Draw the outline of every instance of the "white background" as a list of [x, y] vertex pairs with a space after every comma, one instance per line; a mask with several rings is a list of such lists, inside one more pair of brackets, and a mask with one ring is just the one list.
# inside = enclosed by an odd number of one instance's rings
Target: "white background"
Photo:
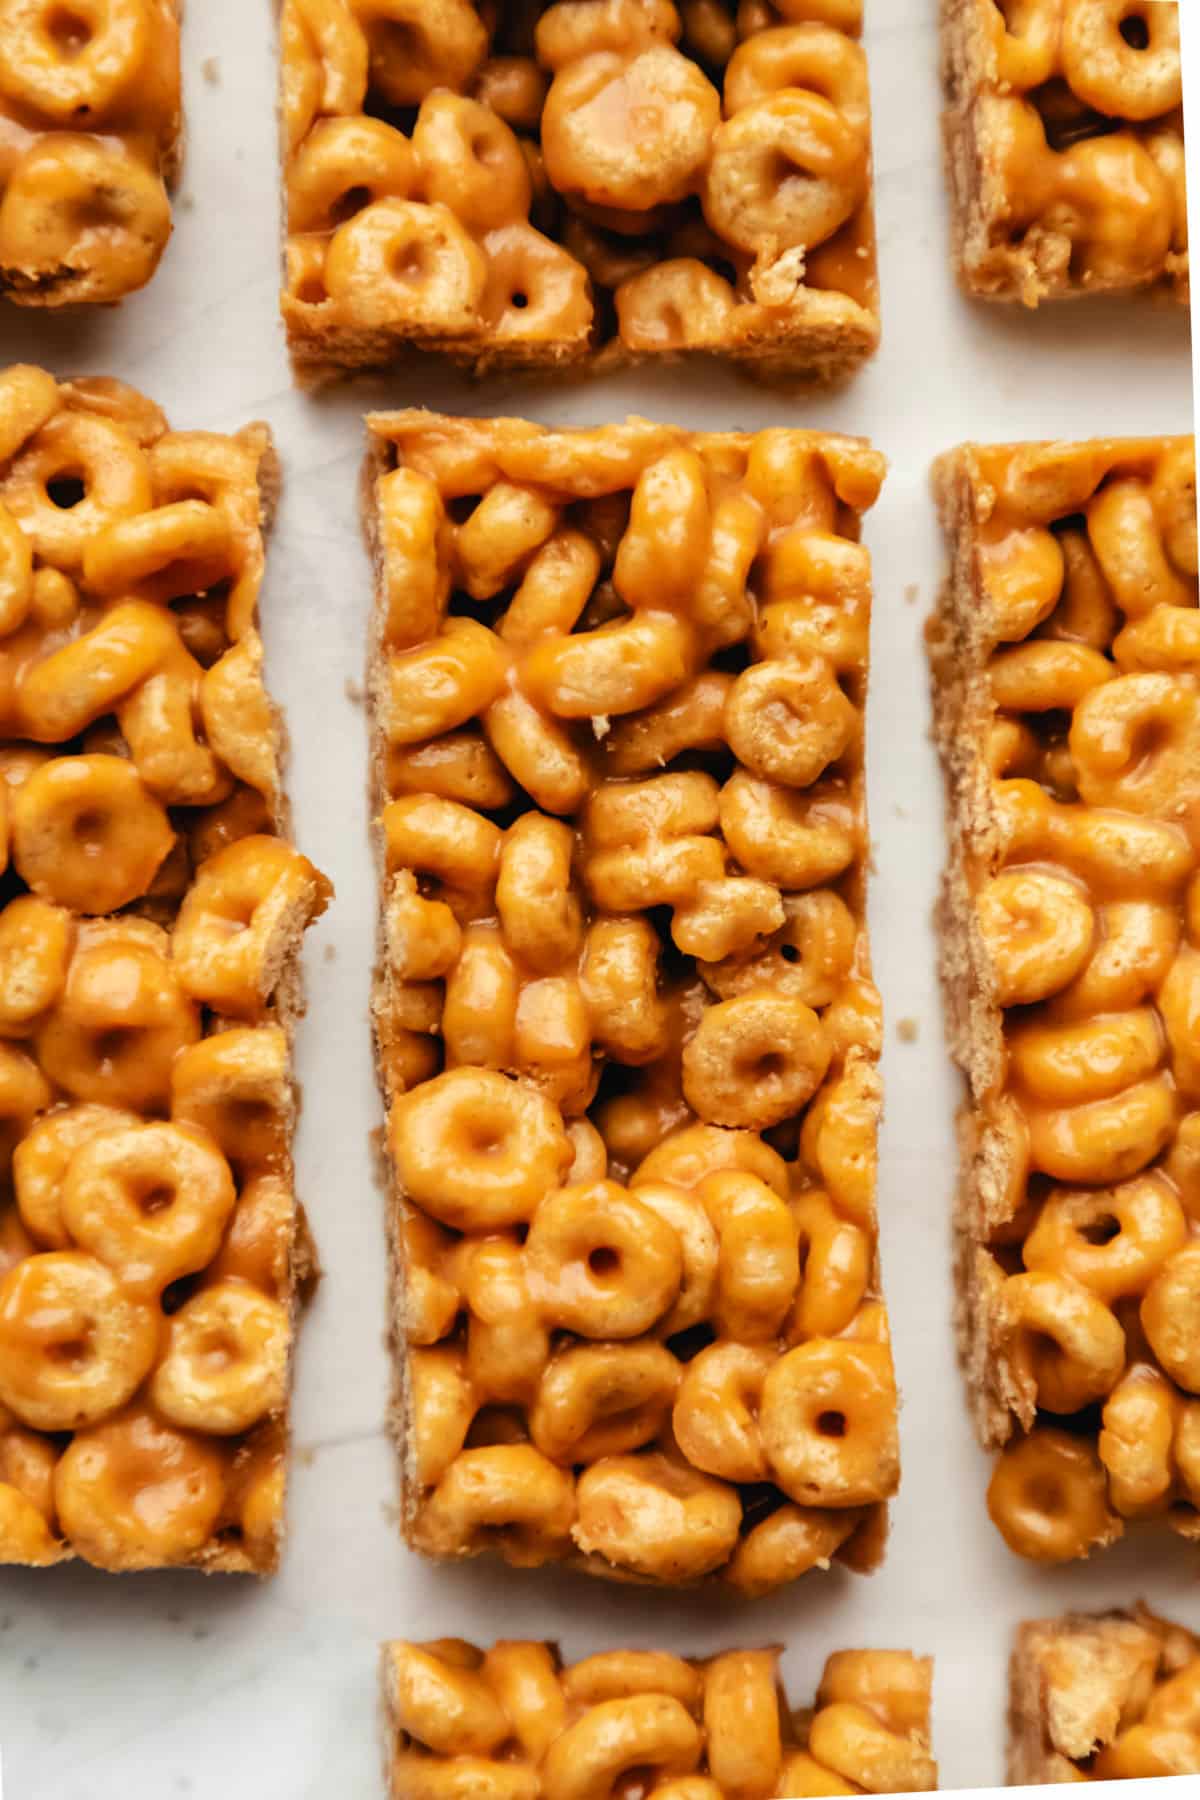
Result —
[[[264, 603], [271, 689], [287, 708], [293, 743], [291, 782], [299, 841], [336, 881], [338, 900], [308, 940], [309, 1011], [298, 1049], [305, 1099], [297, 1166], [327, 1272], [299, 1350], [289, 1545], [281, 1574], [269, 1584], [185, 1573], [112, 1579], [76, 1565], [52, 1572], [0, 1571], [0, 1729], [7, 1800], [174, 1800], [356, 1800], [379, 1795], [374, 1649], [386, 1635], [556, 1636], [570, 1657], [631, 1642], [699, 1652], [737, 1642], [784, 1641], [794, 1701], [808, 1701], [826, 1652], [841, 1646], [908, 1646], [937, 1655], [935, 1739], [947, 1787], [1002, 1782], [1006, 1656], [1015, 1622], [1045, 1612], [1146, 1598], [1200, 1630], [1197, 1552], [1173, 1537], [1135, 1536], [1094, 1561], [1046, 1574], [1011, 1557], [983, 1511], [987, 1463], [972, 1441], [952, 1351], [947, 1243], [956, 1091], [943, 1051], [929, 917], [941, 851], [941, 796], [930, 745], [921, 629], [941, 560], [926, 485], [931, 457], [960, 440], [1189, 430], [1191, 407], [1186, 319], [1150, 303], [1090, 304], [1035, 315], [970, 307], [950, 280], [939, 150], [935, 0], [868, 0], [885, 338], [882, 356], [848, 391], [816, 401], [772, 396], [715, 368], [645, 373], [550, 391], [498, 381], [476, 388], [431, 365], [419, 375], [308, 400], [292, 389], [277, 317], [277, 190], [272, 29], [264, 0], [195, 0], [184, 33], [190, 148], [174, 238], [153, 286], [117, 311], [78, 322], [6, 312], [0, 320], [0, 357], [127, 377], [157, 398], [176, 425], [229, 429], [259, 416], [274, 426], [286, 472]], [[375, 904], [366, 833], [364, 720], [357, 693], [370, 594], [355, 510], [363, 409], [414, 401], [462, 412], [509, 411], [558, 422], [597, 423], [635, 411], [706, 428], [798, 423], [870, 434], [891, 460], [890, 480], [867, 526], [876, 586], [869, 762], [876, 872], [871, 909], [876, 969], [888, 1014], [881, 1204], [885, 1279], [902, 1387], [904, 1475], [886, 1567], [872, 1578], [816, 1574], [767, 1601], [646, 1593], [568, 1575], [516, 1572], [480, 1561], [455, 1570], [426, 1566], [402, 1549], [394, 1524], [394, 1463], [385, 1439], [384, 1240], [368, 1135], [380, 1124], [369, 1054], [368, 991]], [[918, 1021], [917, 1042], [899, 1041], [902, 1019]]]

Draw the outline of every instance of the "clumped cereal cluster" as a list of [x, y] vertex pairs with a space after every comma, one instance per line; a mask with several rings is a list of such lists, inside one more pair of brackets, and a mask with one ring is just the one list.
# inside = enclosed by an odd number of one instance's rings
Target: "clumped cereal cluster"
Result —
[[862, 765], [870, 586], [858, 518], [878, 494], [883, 461], [859, 441], [802, 431], [700, 436], [645, 422], [574, 432], [410, 413], [375, 417], [366, 503], [378, 566], [377, 655], [371, 678], [386, 884], [377, 1027], [403, 1276], [397, 1333], [410, 1341], [404, 1410], [408, 1534], [425, 1551], [454, 1557], [492, 1547], [517, 1564], [569, 1558], [597, 1572], [675, 1584], [716, 1574], [753, 1593], [838, 1557], [860, 1568], [876, 1561], [898, 1469], [893, 1371], [877, 1277], [874, 1185], [880, 1022], [863, 918], [866, 841]]
[[814, 1707], [792, 1711], [781, 1685], [776, 1650], [732, 1651], [701, 1662], [659, 1652], [617, 1651], [594, 1655], [565, 1668], [553, 1644], [501, 1640], [484, 1653], [466, 1642], [448, 1639], [426, 1644], [394, 1643], [383, 1647], [382, 1677], [387, 1726], [387, 1773], [392, 1800], [452, 1800], [470, 1791], [502, 1800], [584, 1800], [624, 1791], [626, 1782], [658, 1800], [765, 1800], [781, 1796], [927, 1791], [936, 1788], [937, 1770], [929, 1749], [931, 1663], [903, 1651], [841, 1651], [828, 1658]]
[[705, 349], [817, 376], [845, 373], [878, 342], [868, 91], [860, 0], [585, 0], [487, 5], [468, 0], [283, 0], [282, 41], [287, 267], [283, 307], [298, 365], [362, 366], [389, 360], [405, 343], [440, 349], [480, 366], [571, 364], [606, 346], [613, 357]]
[[1200, 1700], [1200, 1641], [1187, 1629], [1157, 1617], [1141, 1604], [1129, 1612], [1068, 1616], [1026, 1623], [1018, 1629], [1011, 1665], [1011, 1698], [1008, 1776], [1013, 1785], [1086, 1780], [1133, 1779], [1200, 1772], [1200, 1731], [1196, 1730]]
[[272, 1567], [280, 1528], [296, 1219], [289, 1145], [293, 1108], [288, 1039], [299, 934], [326, 902], [329, 885], [283, 836], [277, 723], [261, 683], [257, 603], [263, 564], [262, 517], [274, 474], [269, 433], [255, 425], [232, 437], [170, 430], [156, 405], [108, 379], [56, 380], [34, 367], [12, 367], [0, 377], [0, 1333], [0, 1561], [51, 1563], [74, 1553], [112, 1570], [190, 1561], [224, 1569]]
[[1188, 297], [1188, 249], [1179, 14], [1170, 0], [944, 0], [947, 158], [955, 196], [957, 249], [962, 277], [972, 294], [1038, 303], [1040, 299], [1159, 285], [1185, 304]]
[[1154, 1517], [1195, 1538], [1200, 1492], [1200, 660], [1194, 445], [1191, 439], [964, 449], [939, 467], [940, 497], [959, 561], [933, 634], [955, 834], [946, 894], [947, 981], [959, 1056], [970, 1077], [962, 1240], [971, 1347], [985, 1438], [1005, 1447], [990, 1486], [991, 1515], [1013, 1549], [1042, 1561], [1074, 1558], [1121, 1535], [1126, 1520]]
[[172, 230], [167, 189], [178, 172], [181, 129], [179, 18], [175, 0], [0, 0], [0, 293], [19, 304], [43, 306], [114, 302], [145, 284], [154, 273]]

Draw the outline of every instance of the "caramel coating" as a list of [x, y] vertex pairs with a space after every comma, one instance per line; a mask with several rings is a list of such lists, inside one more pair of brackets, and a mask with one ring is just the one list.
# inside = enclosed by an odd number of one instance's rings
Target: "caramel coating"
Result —
[[[399, 1311], [412, 1346], [406, 1531], [416, 1546], [447, 1557], [493, 1550], [521, 1565], [554, 1560], [664, 1585], [720, 1579], [762, 1592], [834, 1558], [869, 1567], [897, 1472], [895, 1383], [878, 1294], [874, 1177], [880, 1029], [865, 932], [862, 733], [869, 575], [856, 521], [878, 492], [880, 464], [865, 445], [797, 431], [702, 437], [637, 421], [591, 434], [403, 414], [376, 418], [372, 529], [380, 571], [373, 675], [385, 956], [374, 1007], [394, 1198]], [[648, 9], [589, 3], [542, 15], [556, 60], [576, 30], [603, 32]], [[713, 662], [736, 645], [739, 674]]]
[[1200, 1389], [1194, 1327], [1200, 1291], [1196, 1204], [1188, 1173], [1198, 1118], [1196, 893], [1200, 832], [1193, 734], [1200, 716], [1196, 670], [1177, 647], [1197, 613], [1194, 446], [1191, 439], [965, 448], [939, 465], [939, 493], [966, 521], [977, 635], [969, 643], [948, 614], [933, 620], [930, 640], [939, 682], [957, 683], [944, 714], [946, 737], [986, 746], [969, 776], [979, 800], [963, 806], [946, 890], [966, 943], [972, 993], [996, 1009], [996, 1035], [969, 1059], [973, 1199], [962, 1216], [973, 1354], [980, 1362], [984, 1436], [1002, 1449], [989, 1490], [990, 1515], [1013, 1550], [1040, 1561], [1071, 1560], [1120, 1536], [1127, 1520], [1154, 1518], [1190, 1536], [1192, 1495], [1177, 1422]]
[[770, 1800], [770, 1796], [927, 1791], [936, 1787], [937, 1768], [930, 1752], [931, 1661], [902, 1651], [841, 1651], [827, 1660], [814, 1708], [792, 1710], [780, 1682], [777, 1650], [732, 1650], [702, 1661], [651, 1651], [608, 1651], [565, 1666], [553, 1644], [508, 1640], [483, 1652], [459, 1639], [420, 1644], [395, 1642], [383, 1645], [381, 1672], [386, 1721], [389, 1792], [393, 1800], [447, 1800], [471, 1787], [513, 1800], [596, 1800], [619, 1791], [626, 1777], [653, 1783], [653, 1792], [673, 1800]]
[[[298, 937], [326, 902], [329, 886], [283, 836], [278, 728], [262, 683], [257, 611], [272, 446], [262, 426], [229, 437], [172, 431], [154, 403], [106, 377], [63, 381], [21, 365], [0, 373], [0, 832], [9, 886], [0, 917], [0, 1158], [10, 1189], [0, 1239], [0, 1561], [44, 1565], [78, 1555], [110, 1571], [177, 1564], [265, 1572], [277, 1562], [281, 1524], [296, 1217], [290, 1151], [293, 1105], [288, 1032]], [[63, 105], [104, 74], [113, 144], [122, 119], [156, 91], [141, 64], [159, 0], [81, 0], [70, 16], [92, 32], [73, 59], [50, 54], [24, 71]], [[49, 43], [46, 7], [14, 5], [0, 37], [0, 95], [11, 100], [18, 44]]]
[[1177, 302], [1188, 303], [1189, 267], [1184, 161], [1179, 9], [1173, 0], [1024, 0], [1018, 8], [992, 0], [970, 0], [945, 14], [944, 55], [948, 106], [945, 120], [955, 204], [955, 233], [960, 275], [969, 292], [979, 297], [1018, 300], [1033, 308], [1046, 299], [1157, 287]]
[[868, 92], [860, 7], [764, 6], [752, 23], [727, 0], [556, 0], [529, 15], [477, 1], [283, 0], [280, 23], [287, 241], [282, 307], [294, 361], [302, 372], [385, 364], [410, 344], [480, 366], [531, 367], [708, 351], [822, 380], [849, 371], [874, 350], [879, 335]]
[[68, 9], [51, 0], [5, 0], [0, 7], [0, 122], [6, 143], [0, 192], [0, 294], [19, 305], [49, 307], [116, 302], [151, 279], [172, 230], [168, 190], [177, 176], [181, 130], [179, 10], [176, 0], [74, 0]]

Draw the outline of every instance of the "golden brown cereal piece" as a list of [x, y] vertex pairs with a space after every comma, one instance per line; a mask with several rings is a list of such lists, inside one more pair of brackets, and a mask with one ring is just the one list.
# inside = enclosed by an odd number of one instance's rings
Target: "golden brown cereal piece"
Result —
[[1200, 1772], [1200, 1737], [1195, 1706], [1200, 1692], [1200, 1641], [1186, 1628], [1155, 1615], [1140, 1603], [1130, 1608], [1095, 1614], [1071, 1614], [1025, 1623], [1017, 1628], [1010, 1663], [1008, 1778], [1013, 1785]]
[[[633, 421], [589, 433], [407, 413], [374, 418], [364, 497], [378, 596], [369, 672], [383, 924], [374, 1009], [378, 1070], [388, 1114], [399, 1446], [408, 1541], [438, 1557], [495, 1551], [518, 1565], [564, 1560], [600, 1575], [672, 1586], [714, 1579], [760, 1593], [836, 1559], [857, 1570], [875, 1566], [898, 1473], [895, 1382], [880, 1298], [874, 1178], [881, 1032], [866, 938], [862, 733], [870, 572], [857, 528], [883, 473], [865, 444], [793, 430], [711, 437]], [[539, 37], [556, 61], [578, 34], [653, 27], [648, 44], [671, 44], [675, 9], [634, 0], [581, 1], [543, 13]], [[204, 1058], [204, 1042], [179, 1056], [181, 1070]], [[714, 660], [732, 649], [737, 675]]]
[[443, 0], [426, 10], [404, 0], [399, 14], [372, 0], [283, 0], [280, 18], [283, 176], [287, 214], [282, 305], [294, 367], [303, 381], [392, 362], [412, 348], [437, 351], [478, 370], [608, 366], [646, 359], [720, 353], [761, 374], [831, 381], [848, 376], [879, 343], [869, 101], [861, 6], [736, 5], [725, 0], [541, 0], [531, 8], [510, 0]]
[[178, 178], [182, 144], [179, 0], [86, 0], [67, 8], [51, 0], [4, 0], [0, 7], [0, 119], [6, 146], [0, 189], [0, 294], [19, 305], [55, 307], [116, 302], [145, 284], [155, 271], [173, 228], [168, 193]]
[[[79, 1556], [108, 1571], [176, 1565], [265, 1573], [276, 1566], [281, 1541], [290, 1360], [303, 1255], [293, 1190], [291, 1036], [299, 1004], [299, 939], [327, 901], [329, 885], [290, 843], [279, 769], [282, 734], [262, 683], [256, 606], [278, 471], [265, 426], [231, 435], [173, 432], [157, 406], [119, 381], [88, 377], [60, 383], [40, 369], [17, 366], [0, 374], [0, 837], [8, 887], [0, 913], [0, 1159], [11, 1203], [0, 1203], [0, 1562], [41, 1566]], [[107, 119], [131, 102], [121, 71], [157, 15], [157, 0], [82, 0], [76, 10], [21, 6], [0, 36], [0, 92], [13, 76], [15, 44], [43, 45], [24, 75], [69, 98], [87, 73], [115, 84]], [[53, 52], [57, 19], [84, 33], [72, 58]]]
[[1193, 1149], [1200, 1120], [1199, 798], [1192, 735], [1200, 721], [1200, 676], [1185, 647], [1198, 611], [1194, 441], [1174, 439], [963, 447], [940, 460], [934, 478], [953, 566], [929, 630], [937, 739], [947, 778], [950, 851], [939, 917], [951, 1050], [966, 1075], [957, 1235], [963, 1359], [981, 1438], [1000, 1452], [988, 1491], [989, 1514], [1013, 1551], [1044, 1563], [1074, 1559], [1117, 1539], [1128, 1521], [1153, 1519], [1191, 1537], [1197, 1491], [1189, 1420], [1200, 1390], [1195, 1327], [1200, 1278]]
[[1179, 10], [1176, 0], [1025, 0], [1017, 7], [994, 0], [942, 0], [942, 53], [946, 108], [943, 121], [947, 170], [953, 198], [954, 253], [960, 279], [970, 295], [1037, 306], [1044, 300], [1153, 287], [1181, 305], [1190, 297]]
[[780, 1680], [778, 1648], [727, 1651], [707, 1659], [686, 1659], [657, 1651], [607, 1651], [565, 1666], [555, 1644], [507, 1639], [483, 1651], [461, 1640], [446, 1639], [420, 1644], [393, 1641], [382, 1646], [381, 1675], [385, 1722], [385, 1775], [391, 1800], [485, 1792], [511, 1800], [588, 1800], [620, 1790], [629, 1778], [672, 1800], [771, 1800], [772, 1796], [931, 1791], [938, 1783], [930, 1747], [932, 1661], [905, 1651], [844, 1651], [828, 1658], [814, 1708], [792, 1708]]

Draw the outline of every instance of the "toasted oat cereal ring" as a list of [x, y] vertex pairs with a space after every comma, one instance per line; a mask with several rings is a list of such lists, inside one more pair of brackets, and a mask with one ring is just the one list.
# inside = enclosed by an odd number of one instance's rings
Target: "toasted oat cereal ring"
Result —
[[86, 587], [106, 598], [135, 593], [164, 602], [203, 592], [235, 571], [233, 522], [223, 511], [201, 499], [185, 499], [110, 523], [90, 539], [84, 550], [83, 574]]
[[395, 127], [368, 115], [320, 119], [305, 138], [287, 170], [288, 230], [293, 233], [330, 231], [367, 204], [385, 197], [408, 198], [417, 182], [417, 167], [413, 144]]
[[422, 196], [432, 203], [444, 204], [470, 230], [481, 230], [528, 218], [532, 199], [530, 173], [519, 142], [511, 128], [482, 102], [441, 90], [430, 94], [422, 104], [413, 134], [412, 148], [422, 172]]
[[156, 1120], [96, 1134], [82, 1143], [68, 1165], [61, 1192], [62, 1221], [72, 1238], [115, 1271], [128, 1289], [156, 1293], [177, 1278], [205, 1267], [215, 1257], [237, 1196], [229, 1166], [211, 1139], [197, 1129]]
[[551, 1358], [544, 1369], [530, 1414], [530, 1432], [536, 1446], [554, 1461], [573, 1465], [590, 1464], [604, 1456], [622, 1454], [639, 1448], [657, 1438], [668, 1417], [681, 1373], [680, 1365], [667, 1349], [657, 1343], [613, 1344], [596, 1343], [569, 1347]]
[[803, 1508], [790, 1504], [778, 1508], [742, 1538], [725, 1574], [731, 1586], [750, 1598], [760, 1596], [805, 1574], [814, 1567], [825, 1567], [870, 1515], [859, 1509], [844, 1508], [832, 1509]]
[[488, 262], [488, 275], [480, 302], [480, 314], [489, 332], [498, 339], [525, 340], [584, 336], [592, 323], [593, 305], [587, 272], [578, 259], [522, 219], [487, 232], [482, 243]]
[[1042, 1203], [1021, 1249], [1026, 1269], [1051, 1271], [1068, 1275], [1109, 1304], [1144, 1294], [1163, 1265], [1188, 1239], [1187, 1217], [1172, 1183], [1158, 1171], [1106, 1188], [1053, 1188]]
[[603, 1181], [588, 1187], [563, 1188], [546, 1196], [536, 1208], [525, 1245], [531, 1292], [551, 1322], [585, 1337], [626, 1339], [645, 1333], [677, 1301], [683, 1270], [682, 1249], [676, 1231], [665, 1219], [615, 1182]]
[[[1066, 0], [1062, 29], [1061, 50], [1063, 72], [1076, 97], [1099, 112], [1121, 120], [1145, 121], [1178, 107], [1182, 101], [1182, 77], [1178, 7], [1149, 0]], [[1135, 23], [1140, 28], [1141, 42], [1129, 27]]]
[[700, 1117], [714, 1124], [763, 1130], [797, 1113], [817, 1090], [830, 1063], [830, 1046], [819, 1017], [802, 1002], [785, 995], [757, 991], [705, 1008], [697, 1030], [683, 1050], [683, 1080], [684, 1095]]
[[37, 1119], [14, 1150], [12, 1173], [17, 1205], [26, 1228], [42, 1247], [49, 1249], [68, 1249], [71, 1240], [62, 1218], [61, 1192], [68, 1168], [77, 1150], [96, 1136], [136, 1125], [139, 1121], [134, 1113], [102, 1105], [80, 1104], [56, 1108]]
[[120, 138], [61, 132], [37, 137], [14, 169], [0, 204], [0, 266], [19, 271], [33, 282], [52, 279], [51, 297], [59, 304], [84, 298], [90, 303], [115, 301], [147, 283], [157, 266], [172, 229], [170, 205], [162, 176]]
[[165, 1351], [150, 1384], [150, 1396], [156, 1408], [171, 1424], [223, 1437], [244, 1431], [281, 1407], [286, 1396], [290, 1330], [286, 1307], [241, 1281], [224, 1280], [204, 1289], [187, 1301], [168, 1323]]
[[116, 1570], [144, 1568], [185, 1561], [207, 1544], [216, 1527], [225, 1497], [226, 1456], [222, 1448], [164, 1425], [147, 1412], [136, 1409], [76, 1436], [58, 1463], [55, 1475], [55, 1504], [64, 1531], [76, 1552], [97, 1567]]
[[542, 1787], [547, 1800], [602, 1800], [620, 1790], [625, 1776], [632, 1769], [645, 1770], [657, 1790], [663, 1778], [690, 1773], [699, 1762], [704, 1741], [699, 1726], [679, 1701], [663, 1693], [633, 1694], [592, 1705], [551, 1744], [542, 1766]]
[[45, 1252], [17, 1262], [0, 1283], [0, 1400], [27, 1425], [42, 1431], [71, 1431], [112, 1414], [129, 1399], [154, 1364], [159, 1345], [160, 1321], [157, 1308], [127, 1293], [114, 1273], [94, 1257], [77, 1252]]
[[555, 72], [582, 57], [602, 50], [628, 52], [656, 42], [675, 42], [681, 34], [680, 16], [672, 0], [557, 0], [542, 11], [535, 28], [536, 58], [541, 67]]
[[74, 937], [74, 921], [69, 913], [26, 893], [10, 901], [0, 912], [0, 1031], [6, 1036], [20, 1036], [32, 1030], [39, 1017], [60, 998], [65, 983]]
[[385, 197], [365, 207], [337, 230], [326, 253], [325, 282], [329, 294], [357, 325], [396, 327], [399, 323], [449, 334], [471, 328], [487, 278], [487, 261], [482, 251], [447, 207]]
[[900, 1471], [895, 1417], [896, 1391], [890, 1351], [883, 1345], [816, 1338], [789, 1351], [769, 1369], [763, 1384], [760, 1421], [764, 1449], [777, 1484], [797, 1503], [810, 1505], [860, 1505], [887, 1498], [894, 1493]]
[[433, 1554], [461, 1554], [465, 1544], [479, 1549], [491, 1543], [502, 1546], [507, 1560], [519, 1566], [532, 1566], [561, 1558], [575, 1512], [575, 1492], [572, 1477], [527, 1443], [500, 1443], [465, 1449], [454, 1460], [430, 1496], [414, 1524], [414, 1540]]
[[472, 0], [350, 0], [350, 9], [366, 31], [370, 54], [370, 83], [391, 106], [417, 106], [433, 88], [460, 89], [466, 87], [488, 53], [488, 31]]
[[697, 1579], [726, 1563], [737, 1542], [742, 1518], [741, 1502], [734, 1488], [692, 1469], [681, 1460], [652, 1450], [629, 1456], [604, 1458], [581, 1474], [576, 1492], [579, 1515], [571, 1533], [580, 1549], [614, 1566], [673, 1585]]
[[94, 414], [61, 411], [52, 417], [27, 441], [0, 485], [0, 498], [33, 543], [36, 556], [70, 574], [80, 571], [87, 543], [110, 522], [146, 511], [152, 504], [149, 464], [141, 447], [121, 424]]
[[808, 787], [847, 750], [859, 728], [859, 711], [844, 694], [827, 660], [817, 657], [756, 663], [739, 674], [725, 703], [724, 721], [729, 746], [738, 760], [759, 776], [795, 787]]
[[731, 58], [724, 77], [723, 104], [726, 116], [784, 89], [802, 89], [825, 97], [856, 129], [865, 130], [869, 121], [869, 95], [865, 52], [844, 31], [822, 23], [812, 21], [768, 28], [742, 43]]
[[195, 999], [236, 1017], [252, 1017], [266, 1003], [303, 928], [325, 909], [330, 886], [309, 861], [283, 839], [265, 834], [238, 839], [203, 863], [185, 897], [174, 928], [172, 950], [182, 984]]
[[26, 620], [34, 596], [33, 549], [31, 542], [7, 508], [0, 504], [0, 636], [6, 636], [18, 629]]
[[459, 1067], [422, 1084], [393, 1103], [389, 1123], [389, 1140], [402, 1184], [416, 1203], [438, 1220], [459, 1230], [484, 1231], [530, 1220], [543, 1196], [557, 1187], [573, 1155], [558, 1109], [533, 1088], [489, 1070]]
[[0, 465], [10, 463], [30, 437], [62, 406], [62, 397], [54, 377], [36, 365], [12, 364], [0, 376]]
[[13, 860], [24, 881], [43, 899], [82, 914], [113, 913], [146, 893], [176, 839], [165, 810], [147, 790], [132, 764], [115, 755], [57, 757], [34, 771], [13, 799]]
[[1152, 1282], [1141, 1303], [1140, 1320], [1150, 1345], [1165, 1372], [1190, 1394], [1200, 1392], [1200, 1246], [1189, 1244], [1176, 1251], [1165, 1263]]
[[196, 1126], [211, 1136], [231, 1164], [245, 1173], [282, 1165], [287, 1154], [287, 1134], [294, 1102], [290, 1078], [286, 1033], [279, 1026], [267, 1025], [216, 1031], [178, 1054], [171, 1069], [171, 1113], [175, 1122]]
[[38, 1028], [35, 1037], [38, 1061], [53, 1083], [74, 1099], [125, 1107], [144, 1112], [167, 1108], [174, 1058], [201, 1036], [200, 1013], [183, 991], [167, 954], [167, 936], [143, 921], [113, 921], [83, 927], [69, 970], [66, 991]]
[[750, 252], [779, 251], [795, 246], [812, 248], [828, 239], [851, 215], [864, 197], [869, 162], [865, 139], [848, 124], [830, 102], [815, 94], [790, 90], [748, 105], [716, 130], [703, 198], [704, 214], [713, 230], [724, 240]]
[[138, 76], [146, 74], [153, 39], [149, 0], [70, 0], [69, 7], [60, 0], [0, 0], [0, 96], [61, 125], [97, 126], [116, 101], [122, 100]]
[[698, 65], [668, 44], [658, 42], [633, 55], [599, 51], [566, 66], [554, 76], [541, 117], [541, 145], [549, 178], [557, 192], [581, 195], [588, 204], [638, 215], [682, 199], [696, 190], [703, 177], [713, 133], [720, 120], [720, 96]]
[[1108, 1504], [1106, 1474], [1092, 1442], [1055, 1428], [1042, 1427], [1011, 1440], [997, 1460], [988, 1491], [988, 1510], [994, 1524], [1014, 1552], [1037, 1562], [1058, 1563], [1087, 1555], [1093, 1547], [1113, 1541], [1124, 1528]]

